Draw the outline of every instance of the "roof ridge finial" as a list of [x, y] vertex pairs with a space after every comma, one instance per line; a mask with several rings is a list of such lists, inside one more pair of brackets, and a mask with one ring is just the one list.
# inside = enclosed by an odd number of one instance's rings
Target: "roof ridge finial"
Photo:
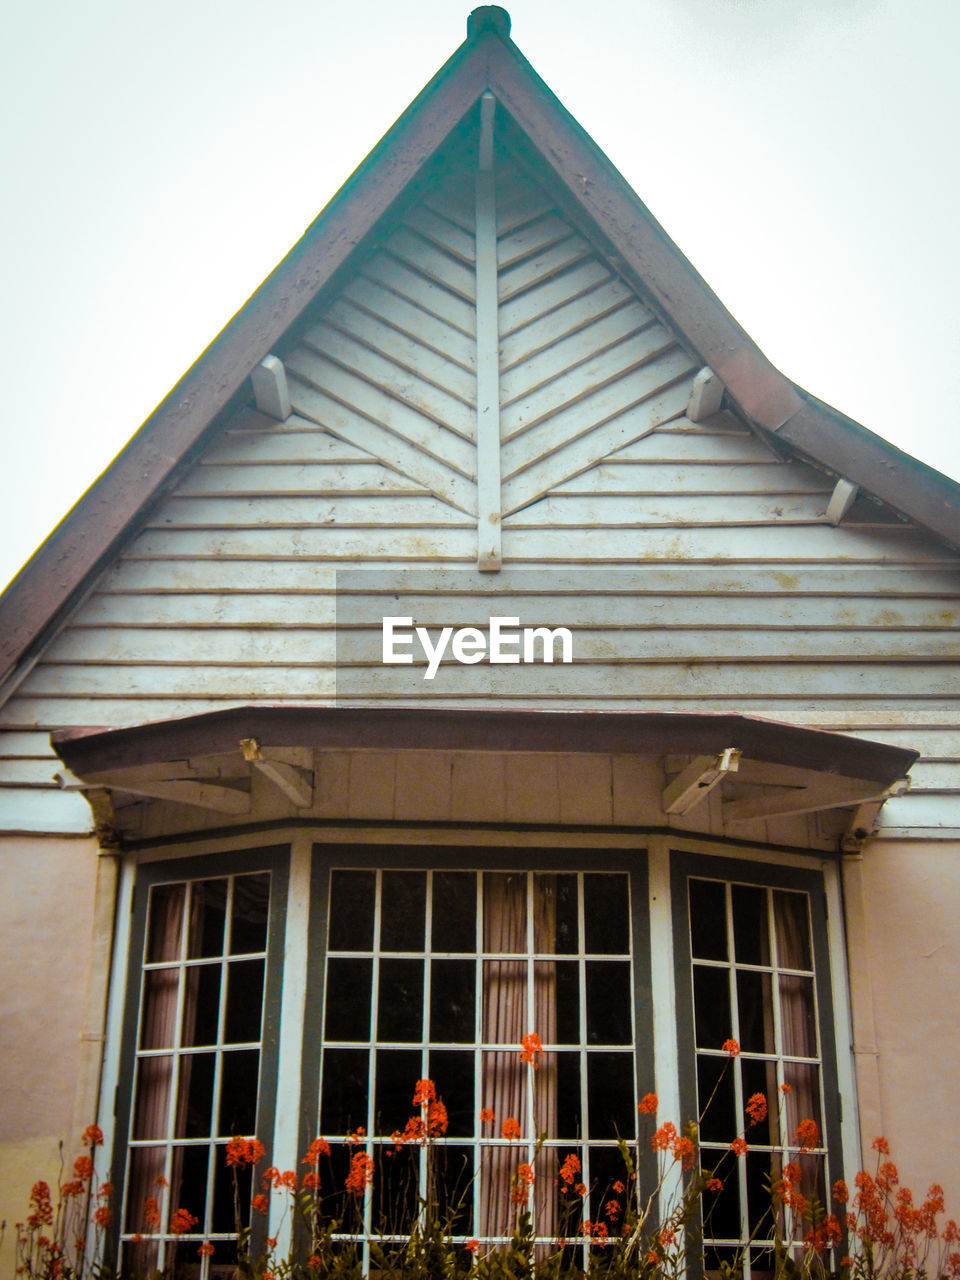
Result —
[[467, 22], [467, 39], [477, 38], [483, 31], [490, 30], [504, 39], [509, 39], [511, 27], [511, 19], [507, 10], [497, 5], [486, 5], [475, 9], [469, 14]]

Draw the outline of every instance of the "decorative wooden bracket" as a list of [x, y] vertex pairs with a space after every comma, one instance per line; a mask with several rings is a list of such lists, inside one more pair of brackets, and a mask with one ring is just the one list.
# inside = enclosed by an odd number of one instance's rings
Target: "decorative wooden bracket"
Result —
[[260, 772], [298, 808], [309, 808], [313, 801], [313, 770], [302, 763], [295, 763], [283, 757], [289, 757], [292, 751], [296, 751], [298, 760], [313, 759], [308, 749], [262, 749], [255, 738], [240, 739], [240, 748], [244, 759]]
[[724, 390], [724, 385], [716, 373], [708, 367], [704, 367], [696, 374], [691, 390], [686, 415], [690, 421], [698, 423], [720, 411]]
[[670, 814], [686, 814], [702, 801], [709, 793], [727, 774], [738, 770], [741, 753], [737, 748], [728, 748], [717, 756], [698, 756], [663, 790], [661, 803], [664, 812]]
[[743, 782], [763, 785], [771, 789], [752, 797], [746, 796], [724, 803], [723, 822], [732, 824], [758, 819], [793, 816], [835, 808], [876, 805], [877, 810], [891, 792], [889, 787], [884, 787], [874, 781], [823, 773], [819, 771], [752, 762], [743, 777]]
[[285, 367], [280, 359], [269, 354], [252, 372], [251, 376], [257, 408], [263, 413], [279, 421], [285, 421], [291, 414], [291, 405]]
[[866, 840], [876, 830], [876, 821], [880, 810], [886, 799], [905, 794], [909, 788], [909, 778], [904, 778], [888, 787], [881, 796], [870, 801], [861, 803], [857, 808], [841, 839], [841, 848], [844, 853], [853, 854], [861, 851]]

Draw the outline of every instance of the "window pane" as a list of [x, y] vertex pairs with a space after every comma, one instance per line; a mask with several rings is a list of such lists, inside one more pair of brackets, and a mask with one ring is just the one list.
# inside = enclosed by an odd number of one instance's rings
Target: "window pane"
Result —
[[695, 1035], [697, 1047], [719, 1050], [726, 1039], [732, 1036], [733, 1026], [730, 1007], [729, 972], [726, 968], [695, 966], [693, 975], [694, 983]]
[[733, 1060], [728, 1057], [701, 1055], [697, 1057], [698, 1112], [700, 1119], [702, 1140], [728, 1143], [739, 1131], [736, 1113], [735, 1092], [736, 1067]]
[[731, 887], [735, 956], [738, 964], [765, 965], [770, 964], [769, 945], [769, 932], [766, 889], [755, 886], [735, 884]]
[[185, 1138], [207, 1137], [211, 1134], [212, 1107], [216, 1053], [182, 1055], [180, 1061], [179, 1102], [174, 1136]]
[[778, 963], [781, 968], [797, 969], [811, 971], [813, 967], [811, 948], [808, 903], [806, 894], [777, 891], [773, 894], [774, 904], [774, 914]]
[[227, 879], [217, 879], [195, 882], [191, 885], [190, 911], [190, 923], [188, 943], [188, 958], [193, 959], [223, 955], [223, 946], [227, 889]]
[[523, 961], [502, 961], [488, 960], [483, 963], [483, 1038], [486, 1042], [518, 1045], [528, 1029], [526, 1025], [527, 1019], [526, 987], [527, 967]]
[[270, 873], [238, 876], [234, 882], [230, 950], [231, 954], [238, 954], [265, 951], [267, 943], [268, 912], [270, 881]]
[[766, 1053], [775, 1053], [774, 1022], [774, 1013], [772, 997], [771, 974], [751, 970], [738, 970], [736, 974], [739, 1023], [739, 1042], [744, 1051]]
[[785, 1053], [802, 1057], [817, 1057], [817, 1041], [813, 979], [790, 975], [781, 975], [779, 980], [780, 990], [781, 1022]]
[[631, 1016], [632, 992], [630, 965], [626, 963], [588, 961], [585, 966], [586, 982], [587, 1040], [589, 1044], [629, 1044], [632, 1040], [632, 1020]]
[[210, 1045], [217, 1043], [218, 1031], [221, 972], [221, 964], [205, 964], [185, 969], [185, 986], [183, 1016], [182, 1043], [186, 1046]]
[[552, 874], [534, 876], [534, 901], [545, 905], [536, 915], [534, 948], [538, 953], [575, 954], [579, 951], [578, 907], [577, 877], [573, 875]]
[[193, 1233], [203, 1234], [205, 1229], [206, 1198], [210, 1148], [205, 1145], [173, 1147], [170, 1183], [170, 1197], [171, 1213], [178, 1208], [185, 1208], [199, 1220], [197, 1226], [191, 1229]]
[[381, 931], [381, 949], [385, 951], [422, 951], [424, 947], [425, 930], [426, 878], [425, 873], [413, 872], [383, 872]]
[[328, 962], [325, 989], [325, 1034], [327, 1039], [337, 1041], [368, 1041], [370, 1036], [370, 996], [372, 976], [372, 961], [368, 959], [331, 958]]
[[373, 872], [359, 871], [333, 871], [331, 878], [328, 945], [331, 950], [369, 950], [373, 944], [375, 877]]
[[514, 874], [488, 873], [483, 876], [484, 899], [484, 932], [483, 945], [485, 951], [503, 954], [526, 952], [527, 947], [526, 910], [526, 876]]
[[151, 963], [178, 960], [181, 955], [183, 915], [186, 887], [183, 883], [152, 886], [150, 894], [150, 906], [146, 953], [146, 962]]
[[432, 948], [434, 952], [463, 952], [474, 953], [476, 949], [476, 876], [470, 872], [434, 872], [433, 879], [432, 931]]
[[423, 1035], [423, 962], [419, 960], [383, 959], [380, 964], [380, 986], [378, 1003], [377, 1038], [382, 1041], [401, 1042], [419, 1042]]
[[402, 1131], [408, 1119], [419, 1111], [412, 1102], [417, 1082], [421, 1077], [421, 1056], [419, 1050], [379, 1050], [376, 1054], [375, 1133], [386, 1136], [397, 1130]]
[[477, 1119], [474, 1084], [475, 1064], [473, 1051], [439, 1050], [430, 1050], [428, 1076], [435, 1082], [438, 1095], [444, 1102], [448, 1115], [447, 1137], [472, 1136], [475, 1131]]
[[721, 882], [691, 879], [689, 883], [689, 900], [692, 954], [694, 958], [723, 961], [728, 960], [725, 887]]
[[585, 952], [596, 954], [628, 954], [630, 949], [629, 940], [629, 901], [626, 877], [621, 875], [598, 875], [588, 874], [583, 877], [584, 900]]
[[264, 976], [264, 961], [260, 960], [232, 961], [228, 967], [227, 1003], [224, 1036], [225, 1043], [253, 1042], [260, 1039]]
[[561, 1044], [576, 1044], [580, 1042], [581, 1033], [580, 1016], [580, 965], [575, 961], [570, 962], [558, 961], [549, 963], [553, 971], [556, 996], [556, 1024], [555, 1041]]
[[472, 960], [433, 960], [431, 967], [431, 1000], [430, 1039], [435, 1042], [473, 1042], [475, 1037], [476, 1006], [475, 995], [476, 965]]
[[324, 1052], [319, 1131], [328, 1135], [343, 1135], [367, 1124], [368, 1100], [368, 1066], [369, 1056], [366, 1050], [344, 1049], [328, 1049]]
[[257, 1100], [260, 1056], [259, 1050], [236, 1050], [223, 1055], [218, 1133], [228, 1137], [255, 1134], [257, 1122]]
[[168, 1133], [170, 1101], [175, 1060], [173, 1056], [143, 1057], [138, 1064], [137, 1075], [136, 1101], [134, 1110], [133, 1139], [154, 1139], [166, 1137]]
[[634, 1075], [632, 1054], [595, 1053], [588, 1054], [588, 1088], [590, 1137], [602, 1139], [631, 1138], [635, 1128]]
[[179, 970], [174, 967], [148, 971], [144, 976], [143, 1011], [141, 1016], [140, 1045], [142, 1049], [173, 1047], [176, 1037], [176, 1021], [179, 980]]

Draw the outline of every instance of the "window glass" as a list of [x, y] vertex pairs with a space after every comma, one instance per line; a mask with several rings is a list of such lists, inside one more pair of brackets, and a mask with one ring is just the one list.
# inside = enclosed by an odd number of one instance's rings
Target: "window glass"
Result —
[[[219, 1239], [218, 1259], [229, 1262], [235, 1230], [232, 1183], [224, 1178], [224, 1146], [231, 1136], [255, 1137], [260, 1066], [270, 874], [260, 873], [152, 885], [149, 890], [146, 938], [141, 978], [133, 1099], [122, 1222], [124, 1268], [172, 1269], [181, 1253], [196, 1269], [199, 1242]], [[184, 1236], [171, 1229], [176, 1210], [185, 1209], [196, 1221]]]
[[[629, 876], [620, 873], [458, 872], [332, 872], [320, 1113], [321, 1131], [334, 1150], [349, 1149], [349, 1138], [362, 1126], [361, 1148], [373, 1158], [377, 1173], [367, 1193], [363, 1220], [370, 1235], [401, 1236], [416, 1205], [410, 1189], [427, 1186], [427, 1152], [416, 1144], [397, 1143], [396, 1135], [419, 1110], [412, 1102], [417, 1080], [431, 1079], [446, 1109], [446, 1123], [431, 1152], [432, 1195], [455, 1210], [454, 1236], [492, 1240], [510, 1236], [516, 1209], [511, 1200], [518, 1164], [537, 1159], [537, 1187], [530, 1204], [539, 1239], [554, 1240], [559, 1223], [555, 1174], [566, 1155], [577, 1152], [587, 1193], [583, 1215], [600, 1211], [608, 1184], [626, 1176], [617, 1139], [634, 1140], [636, 1129], [632, 960]], [[533, 1031], [541, 1040], [535, 1067], [520, 1058], [523, 1038]], [[364, 910], [344, 912], [347, 885]]]
[[[823, 1204], [827, 1178], [822, 1099], [822, 1076], [809, 899], [806, 893], [690, 877], [687, 886], [692, 964], [693, 1017], [702, 1168], [718, 1173], [724, 1190], [708, 1196], [704, 1204], [704, 1238], [708, 1271], [717, 1270], [732, 1251], [746, 1248], [744, 1276], [768, 1270], [771, 1228], [770, 1187], [789, 1162], [801, 1169], [800, 1190], [810, 1203], [815, 1196]], [[781, 1214], [780, 1231], [801, 1240], [806, 1226]], [[747, 1142], [747, 1154], [738, 1157], [729, 1148], [737, 1137]], [[801, 1121], [812, 1121], [815, 1129], [806, 1129], [806, 1150], [797, 1134]]]

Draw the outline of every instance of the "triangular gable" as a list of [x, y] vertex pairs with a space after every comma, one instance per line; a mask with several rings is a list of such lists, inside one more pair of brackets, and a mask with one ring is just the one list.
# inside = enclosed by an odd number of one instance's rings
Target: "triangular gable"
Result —
[[[951, 544], [960, 543], [960, 487], [802, 393], [772, 367], [736, 324], [609, 162], [552, 95], [509, 39], [505, 12], [490, 6], [471, 15], [468, 38], [409, 108], [291, 252], [161, 405], [10, 586], [0, 603], [0, 677], [7, 675], [49, 633], [163, 492], [168, 490], [222, 423], [248, 398], [250, 373], [271, 350], [291, 351], [291, 372], [303, 388], [319, 381], [329, 396], [331, 341], [338, 342], [337, 375], [348, 381], [350, 341], [346, 318], [333, 336], [317, 310], [317, 299], [335, 297], [346, 281], [345, 269], [359, 248], [370, 264], [371, 239], [388, 211], [413, 210], [394, 232], [401, 240], [382, 251], [390, 263], [402, 260], [402, 236], [413, 236], [421, 249], [435, 235], [452, 234], [445, 213], [432, 207], [436, 158], [443, 148], [469, 145], [493, 114], [481, 100], [495, 101], [496, 118], [544, 176], [544, 207], [536, 208], [537, 191], [519, 180], [514, 193], [520, 239], [511, 258], [509, 222], [499, 225], [501, 336], [507, 349], [514, 332], [509, 281], [512, 272], [536, 270], [539, 247], [522, 244], [523, 234], [541, 234], [546, 263], [573, 253], [614, 266], [613, 287], [633, 286], [632, 307], [648, 306], [650, 322], [623, 314], [633, 348], [600, 345], [593, 367], [580, 373], [620, 402], [612, 418], [661, 391], [668, 397], [648, 428], [681, 413], [688, 389], [670, 390], [702, 364], [712, 367], [746, 421], [871, 492]], [[515, 513], [642, 436], [602, 431], [608, 419], [600, 412], [569, 431], [549, 415], [550, 393], [544, 393], [541, 417], [516, 421], [518, 396], [528, 403], [540, 384], [536, 363], [548, 348], [519, 347], [505, 359], [499, 473], [503, 480], [503, 510]], [[454, 340], [448, 369], [435, 368], [434, 393], [445, 402], [453, 426], [449, 450], [433, 450], [433, 475], [425, 470], [431, 450], [419, 447], [411, 420], [392, 432], [390, 464], [454, 509], [471, 514], [474, 502], [468, 466], [469, 415], [456, 409], [469, 403], [470, 360], [458, 357]], [[650, 361], [639, 354], [645, 341], [666, 361], [663, 381], [642, 392], [629, 380]], [[481, 465], [475, 499], [481, 520], [495, 505], [484, 489]], [[510, 167], [498, 176], [501, 210], [511, 210]], [[372, 288], [392, 288], [372, 267], [362, 279]], [[463, 251], [463, 303], [470, 304], [468, 254]], [[463, 233], [469, 239], [469, 192], [462, 193]], [[382, 459], [387, 450], [354, 439], [357, 446]], [[452, 314], [450, 335], [471, 336]], [[311, 378], [310, 358], [320, 362], [322, 378]], [[405, 461], [395, 455], [398, 440], [409, 447]], [[519, 329], [537, 322], [537, 315], [523, 317]], [[485, 392], [480, 384], [476, 402], [482, 411]], [[429, 420], [445, 416], [426, 405]]]

